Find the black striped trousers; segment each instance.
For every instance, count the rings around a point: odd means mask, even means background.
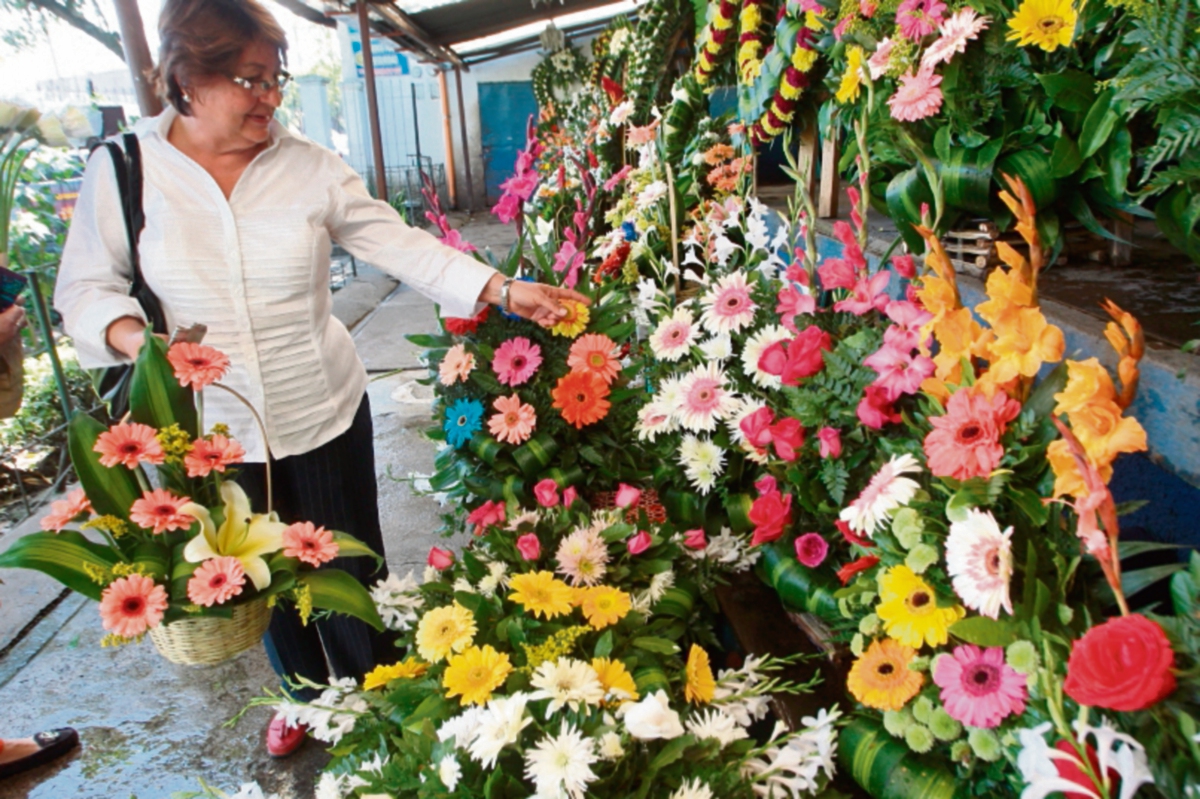
[[[369,400],[365,394],[350,428],[337,438],[309,452],[272,461],[274,505],[284,523],[304,521],[353,535],[381,556],[385,555],[379,519],[373,445],[373,429]],[[379,662],[392,662],[400,657],[392,635],[376,633],[360,620],[337,614],[303,625],[292,602],[281,602],[275,607],[264,643],[271,664],[281,677],[298,675],[323,685],[332,677],[353,677],[359,680]],[[336,558],[326,566],[345,570],[368,587],[388,575],[386,565],[376,570],[374,558]],[[256,511],[266,510],[265,465],[245,463],[238,478]],[[288,691],[301,700],[315,699],[316,691]]]

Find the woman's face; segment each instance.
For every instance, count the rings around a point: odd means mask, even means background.
[[[190,92],[192,116],[196,124],[210,140],[235,149],[253,147],[267,142],[269,138],[268,128],[276,109],[282,101],[281,91],[275,86],[264,92],[259,84],[263,81],[275,83],[280,71],[278,52],[269,42],[257,41],[244,50],[232,76],[211,76],[197,83]],[[247,89],[232,79],[244,79],[255,85]]]

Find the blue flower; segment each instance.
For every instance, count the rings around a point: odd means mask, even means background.
[[[447,436],[447,440],[453,447],[458,448],[471,439],[474,433],[481,429],[484,407],[478,400],[470,399],[460,399],[447,409],[446,416],[443,426]]]
[[[639,238],[633,222],[626,221],[623,222],[621,227],[626,241],[633,242]]]

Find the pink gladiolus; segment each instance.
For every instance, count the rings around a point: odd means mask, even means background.
[[[916,275],[916,268],[913,256],[909,255],[896,255],[892,257],[892,264],[898,274],[902,277],[909,280],[915,279]]]
[[[881,271],[868,278],[864,276],[859,278],[852,288],[852,295],[834,304],[834,311],[846,311],[858,316],[864,315],[872,310],[883,310],[889,301],[888,297],[885,292],[891,275],[888,271]]]
[[[549,508],[559,505],[558,485],[552,478],[545,478],[536,484],[534,488],[535,497],[540,506]]]
[[[795,321],[797,315],[814,313],[816,309],[815,298],[811,295],[800,292],[796,287],[789,284],[780,290],[777,297],[776,313],[780,315],[780,321],[782,325],[794,334],[798,332]],[[801,274],[806,274],[801,270]]]
[[[505,193],[501,198],[497,204],[493,207],[492,212],[501,222],[506,224],[510,223],[521,214],[522,202],[516,195]]]
[[[628,508],[637,504],[641,497],[642,491],[635,487],[620,482],[615,501],[616,505],[621,508]]]
[[[652,542],[650,534],[646,531],[640,531],[626,541],[628,552],[632,555],[638,555],[646,551],[651,546]]]
[[[842,450],[842,446],[839,429],[829,427],[823,427],[818,431],[817,436],[819,443],[819,453],[822,458],[826,458],[831,457],[836,458],[840,457]]]
[[[516,547],[522,558],[527,561],[535,561],[540,557],[541,551],[540,541],[535,533],[530,532],[519,536],[516,541]]]
[[[903,395],[916,393],[924,380],[931,376],[935,370],[932,360],[924,356],[912,354],[885,344],[876,352],[864,359],[863,363],[877,372],[879,376],[872,384],[885,389],[888,401],[893,402]]]
[[[684,533],[683,543],[687,548],[695,550],[704,550],[707,546],[707,541],[705,531],[701,528],[689,530]]]
[[[633,169],[633,165],[626,165],[617,172],[612,175],[603,185],[604,190],[610,192],[614,190],[619,184],[625,180]]]
[[[857,269],[846,260],[841,258],[829,258],[824,260],[818,268],[818,272],[822,287],[826,291],[842,288],[848,289],[853,288],[857,280]]]
[[[428,565],[440,571],[448,568],[455,562],[455,555],[450,551],[434,546],[430,551],[427,560]]]
[[[822,564],[828,554],[828,545],[824,538],[817,533],[812,532],[799,536],[794,543],[797,560],[806,567],[815,568]]]

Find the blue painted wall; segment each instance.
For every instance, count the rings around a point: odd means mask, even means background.
[[[528,120],[532,115],[536,121],[538,109],[530,80],[515,82],[479,83],[478,88],[486,191],[489,203],[495,203],[501,194],[500,184],[512,174],[517,155],[525,146]]]

